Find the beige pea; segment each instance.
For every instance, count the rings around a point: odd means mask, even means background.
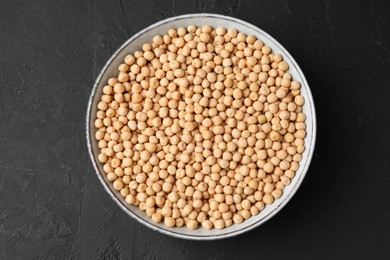
[[[274,184],[270,183],[266,183],[264,187],[264,192],[267,194],[271,193],[274,189]]]
[[[114,189],[119,191],[120,190],[124,187],[124,185],[122,179],[118,179],[114,181],[113,184]]]
[[[162,219],[162,217],[160,213],[154,213],[152,216],[152,218],[153,222],[158,223],[160,223]]]
[[[282,196],[283,192],[283,191],[279,189],[274,189],[276,190],[272,191],[271,195],[276,199],[278,199]]]
[[[279,69],[283,71],[287,71],[289,67],[289,65],[284,61],[280,61],[282,62],[278,63],[278,69]]]
[[[274,165],[271,163],[266,163],[263,168],[264,168],[264,171],[268,173],[272,173],[272,172],[274,169]]]
[[[202,222],[201,223],[203,228],[207,230],[208,230],[212,229],[213,225],[213,224],[210,220],[206,220]]]
[[[164,224],[168,227],[174,227],[176,222],[174,218],[170,217],[165,217],[164,220]]]
[[[243,219],[247,219],[251,216],[250,211],[244,209],[243,211],[242,209],[240,213],[243,218]]]
[[[190,219],[186,224],[187,228],[192,229],[190,230],[194,230],[197,229],[199,224],[198,221],[194,220],[195,219]]]
[[[265,194],[263,198],[263,202],[268,205],[273,203],[274,201],[274,197],[270,194]]]
[[[214,227],[217,229],[223,229],[225,227],[225,223],[223,219],[219,219],[214,222]]]
[[[300,95],[299,95],[295,97],[294,100],[295,104],[299,106],[302,106],[304,103],[304,97]]]

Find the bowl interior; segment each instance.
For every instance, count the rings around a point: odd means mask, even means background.
[[[136,34],[122,45],[112,56],[103,68],[94,86],[89,102],[87,117],[87,141],[92,161],[98,176],[107,191],[123,210],[136,219],[150,228],[169,235],[182,238],[202,240],[206,240],[222,238],[233,236],[249,230],[263,223],[274,215],[288,202],[300,185],[308,169],[314,148],[316,129],[316,124],[314,106],[312,96],[309,87],[301,70],[288,52],[274,39],[266,33],[258,28],[246,22],[230,17],[212,14],[190,14],[171,18],[164,20],[153,25]],[[305,99],[305,103],[303,107],[303,111],[306,115],[307,133],[305,140],[305,149],[296,175],[285,189],[282,197],[267,207],[256,216],[252,217],[240,224],[235,224],[227,228],[220,230],[207,230],[200,228],[196,230],[190,230],[185,227],[167,228],[163,223],[154,223],[145,213],[134,206],[128,205],[116,189],[115,191],[103,172],[102,165],[96,160],[100,150],[94,137],[96,131],[94,125],[97,109],[96,107],[102,93],[102,89],[109,78],[118,75],[117,67],[122,63],[126,55],[140,49],[143,43],[152,41],[153,36],[165,34],[169,28],[174,28],[185,27],[191,24],[198,26],[209,25],[216,27],[234,28],[249,35],[252,34],[272,48],[273,53],[281,53],[290,66],[289,72],[292,74],[293,78],[301,83],[301,94]]]

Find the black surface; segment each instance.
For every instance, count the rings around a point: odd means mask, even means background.
[[[390,65],[390,1],[384,1],[171,1],[0,1],[0,259],[267,259],[390,259],[390,163],[388,150],[390,145],[390,113],[388,108],[390,97],[389,73]],[[182,240],[165,236],[148,229],[126,215],[110,198],[96,177],[87,153],[84,124],[88,98],[95,78],[110,55],[130,36],[152,23],[171,16],[195,12],[209,12],[225,14],[243,19],[267,31],[284,45],[299,63],[307,78],[314,96],[318,119],[318,137],[314,158],[305,181],[293,199],[278,215],[261,227],[237,237],[220,241],[200,242]]]

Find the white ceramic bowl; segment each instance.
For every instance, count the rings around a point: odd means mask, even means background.
[[[187,239],[202,240],[211,240],[231,237],[243,233],[261,225],[272,217],[282,209],[296,192],[302,182],[307,171],[313,154],[316,134],[316,121],[315,110],[312,95],[307,82],[299,66],[285,48],[273,38],[265,32],[253,25],[236,18],[213,14],[190,14],[170,18],[154,24],[136,34],[124,43],[111,57],[104,66],[99,75],[94,85],[89,101],[86,122],[87,143],[91,159],[97,175],[99,179],[108,193],[117,204],[129,215],[141,223],[152,229],[170,236]],[[305,99],[303,110],[306,115],[307,133],[305,140],[305,150],[296,175],[292,180],[290,185],[286,186],[282,197],[270,205],[267,205],[263,211],[240,224],[234,224],[227,228],[220,230],[213,229],[207,230],[200,228],[196,230],[190,230],[184,227],[167,228],[163,223],[155,223],[142,211],[134,206],[128,205],[118,192],[113,189],[112,185],[107,179],[97,158],[99,151],[95,137],[95,130],[94,123],[96,116],[97,106],[104,86],[109,78],[118,75],[117,69],[119,64],[123,63],[124,57],[128,54],[140,49],[143,43],[152,41],[153,36],[166,33],[168,29],[173,28],[186,27],[191,24],[198,26],[209,25],[216,27],[235,28],[239,31],[248,35],[252,34],[272,48],[273,53],[281,53],[290,67],[289,72],[292,74],[293,78],[301,83],[301,94]]]

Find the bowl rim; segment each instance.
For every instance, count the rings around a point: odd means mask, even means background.
[[[265,223],[279,212],[291,199],[295,194],[302,183],[306,175],[312,160],[316,143],[317,127],[316,113],[312,93],[305,76],[301,69],[293,57],[279,42],[266,32],[255,25],[234,17],[211,13],[193,13],[175,16],[157,22],[150,25],[136,33],[123,43],[109,58],[100,71],[94,83],[88,102],[88,106],[86,116],[86,134],[88,151],[96,174],[106,191],[119,207],[131,217],[147,227],[160,233],[182,239],[197,240],[213,240],[233,237],[251,230]],[[300,77],[309,98],[306,104],[310,106],[312,126],[311,146],[308,147],[309,150],[306,162],[302,170],[296,183],[284,199],[284,200],[269,213],[258,221],[248,226],[224,234],[207,236],[191,235],[175,232],[174,229],[170,230],[163,229],[144,220],[125,206],[123,204],[110,188],[108,183],[104,179],[97,163],[97,158],[94,154],[92,146],[91,129],[91,117],[92,107],[97,88],[104,74],[112,62],[116,59],[118,54],[135,39],[141,35],[154,28],[173,21],[182,19],[195,18],[204,17],[222,19],[239,24],[253,30],[258,31],[268,38],[267,40],[278,46],[290,60],[292,64],[296,69]]]

